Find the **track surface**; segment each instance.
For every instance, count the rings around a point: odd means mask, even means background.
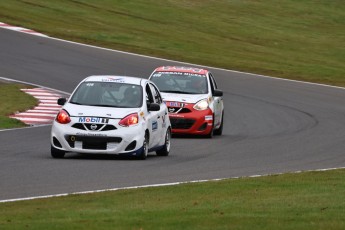
[[[232,177],[337,167],[345,167],[345,93],[344,89],[280,80],[235,72],[211,69],[224,92],[225,112],[225,120],[224,135],[213,139],[193,138],[173,138],[172,149],[170,157],[157,157],[153,154],[145,161],[122,159],[111,157],[84,156],[72,154],[60,160],[50,158],[49,126],[4,131],[0,131],[0,200],[102,189],[194,180]],[[174,66],[178,63],[99,49],[21,33],[0,29],[0,76],[30,82],[64,91],[71,92],[78,82],[86,76],[96,74],[114,74],[147,77],[156,66],[169,64]]]

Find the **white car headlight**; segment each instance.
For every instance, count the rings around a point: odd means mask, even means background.
[[[201,100],[194,105],[193,108],[197,110],[205,110],[209,108],[209,103],[207,99],[202,99],[204,100]]]

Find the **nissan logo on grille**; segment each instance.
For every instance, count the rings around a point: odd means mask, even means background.
[[[97,124],[93,124],[90,126],[91,130],[96,130],[97,128]]]
[[[175,108],[168,108],[169,113],[171,113],[175,112]]]

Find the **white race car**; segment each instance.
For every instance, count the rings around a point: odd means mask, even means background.
[[[114,76],[91,76],[84,79],[77,87],[72,94],[69,99],[63,98],[58,99],[58,104],[63,106],[53,123],[51,133],[51,154],[53,158],[63,158],[66,152],[72,152],[94,154],[114,154],[135,156],[145,160],[149,151],[155,151],[158,156],[166,156],[169,154],[171,141],[171,126],[166,105],[162,100],[161,95],[155,84],[148,80],[134,77]]]

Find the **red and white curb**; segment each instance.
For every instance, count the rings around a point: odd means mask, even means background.
[[[48,37],[47,35],[37,32],[33,30],[21,27],[14,26],[1,22],[0,23],[0,28],[3,28],[16,31],[30,34],[38,36],[47,37]]]
[[[29,94],[39,100],[39,105],[34,108],[21,113],[17,113],[9,117],[14,118],[20,120],[24,123],[30,125],[39,125],[52,124],[53,120],[55,119],[56,115],[61,108],[61,106],[57,104],[57,99],[63,96],[51,90],[40,88],[34,88],[32,89],[20,89],[25,93]]]

